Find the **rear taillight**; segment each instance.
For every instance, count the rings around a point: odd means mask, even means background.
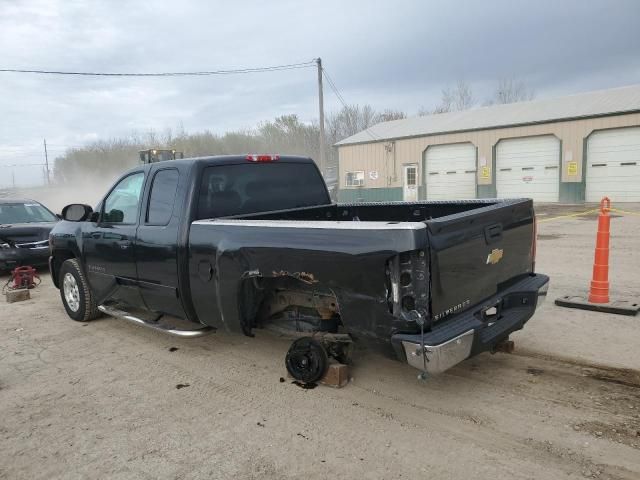
[[[535,267],[536,253],[537,247],[536,249],[537,239],[537,219],[534,211],[533,218],[533,234],[531,250],[532,266],[532,273],[535,272]]]
[[[270,162],[275,161],[280,159],[280,155],[271,155],[259,154],[261,155],[253,154],[249,154],[245,157],[247,161],[256,162]]]

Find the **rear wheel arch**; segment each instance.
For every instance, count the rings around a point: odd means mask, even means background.
[[[334,292],[320,283],[311,283],[294,276],[285,275],[281,276],[258,276],[244,279],[241,283],[238,294],[238,304],[242,327],[245,334],[250,335],[251,330],[268,317],[270,313],[284,310],[288,307],[318,307],[318,314],[335,316],[338,322],[342,324],[338,299]],[[279,302],[279,308],[269,308],[269,303]],[[283,295],[276,295],[279,291]]]

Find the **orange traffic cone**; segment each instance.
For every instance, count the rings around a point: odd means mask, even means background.
[[[609,303],[609,283],[608,279],[609,261],[610,220],[609,212],[611,208],[609,197],[603,197],[600,203],[600,210],[594,260],[592,279],[588,299],[592,303]]]
[[[634,298],[626,299],[621,298],[609,299],[609,281],[608,277],[609,263],[610,218],[611,203],[609,197],[603,197],[600,203],[600,213],[598,219],[598,227],[594,259],[592,278],[588,295],[580,294],[566,295],[555,300],[555,304],[559,306],[573,308],[625,315],[636,315],[640,310],[640,301]]]

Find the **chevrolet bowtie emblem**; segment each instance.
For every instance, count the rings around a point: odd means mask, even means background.
[[[493,249],[488,255],[487,257],[486,264],[496,264],[502,259],[503,255],[503,249]]]

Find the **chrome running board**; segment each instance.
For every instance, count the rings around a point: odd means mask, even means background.
[[[107,305],[98,305],[98,310],[110,316],[126,320],[132,323],[140,325],[175,336],[186,338],[193,338],[203,336],[215,332],[215,328],[206,326],[198,329],[186,330],[177,329],[159,324],[160,323],[145,320],[123,310]]]

